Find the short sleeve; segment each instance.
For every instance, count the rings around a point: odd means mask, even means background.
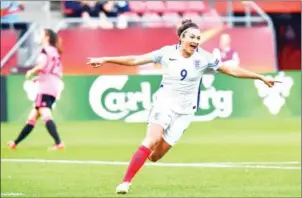
[[[214,56],[214,55],[209,53],[208,60],[208,68],[212,70],[217,71],[221,65],[221,62],[218,57]]]
[[[39,65],[44,65],[42,66],[46,65],[47,61],[47,58],[46,54],[42,53],[38,56],[38,57],[36,61],[36,64]]]
[[[156,50],[152,52],[151,51],[151,55],[153,63],[161,63],[162,58],[164,54],[164,48],[163,48]]]

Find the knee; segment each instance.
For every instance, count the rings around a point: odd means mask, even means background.
[[[147,158],[152,162],[156,162],[160,159],[158,157],[154,155],[151,155]]]
[[[36,119],[28,119],[27,122],[28,125],[35,126],[36,122]]]
[[[39,114],[37,112],[34,112],[30,113],[30,114],[27,119],[27,124],[34,126],[35,125],[38,118],[39,118]]]
[[[27,124],[34,125],[35,125],[36,122],[38,118],[39,117],[35,115],[35,116],[30,115],[27,119]]]
[[[152,150],[154,150],[160,141],[160,138],[149,138],[147,137],[143,140],[142,145],[143,145],[148,148]]]
[[[52,120],[52,116],[50,115],[42,115],[42,119],[44,122],[45,123],[46,123],[50,120]]]
[[[147,158],[151,161],[154,162],[156,162],[162,158],[158,155],[154,153],[150,153],[152,154]]]
[[[41,116],[42,120],[46,123],[47,121],[52,120],[52,116],[51,112],[47,110],[42,110],[44,111],[40,111]]]

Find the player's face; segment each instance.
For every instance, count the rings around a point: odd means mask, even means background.
[[[36,32],[38,33],[36,33],[34,38],[36,43],[40,45],[43,45],[44,41],[45,33],[43,29],[38,31]]]
[[[185,36],[182,41],[185,52],[189,54],[193,54],[196,49],[200,45],[201,39],[201,33],[199,29],[194,28],[189,28],[185,34]]]
[[[47,42],[46,34],[45,30],[42,29],[38,34],[37,36],[38,42],[40,45],[45,45]]]
[[[229,35],[225,34],[221,36],[220,41],[220,47],[223,48],[228,48],[230,45],[230,39]]]
[[[43,30],[42,33],[42,44],[44,45],[49,43],[49,36],[47,34],[46,30]]]

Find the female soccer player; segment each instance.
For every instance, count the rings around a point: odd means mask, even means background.
[[[277,81],[243,69],[239,67],[231,67],[223,65],[210,53],[199,47],[201,37],[201,33],[198,26],[188,19],[183,21],[177,32],[179,39],[179,43],[171,46],[166,46],[153,52],[147,54],[136,56],[109,57],[95,58],[88,58],[88,64],[94,67],[98,67],[105,63],[112,63],[130,66],[140,65],[148,63],[161,63],[163,70],[163,76],[161,85],[156,94],[148,120],[147,134],[141,145],[133,156],[121,184],[117,186],[116,191],[119,195],[128,193],[132,179],[143,165],[147,159],[155,162],[162,158],[169,150],[181,137],[183,133],[191,123],[191,119],[198,107],[199,103],[200,84],[203,74],[206,69],[211,69],[231,76],[240,78],[259,79],[263,81],[267,86],[272,87]]]
[[[62,64],[60,59],[61,49],[60,44],[60,40],[58,36],[54,31],[49,29],[42,30],[41,46],[43,47],[38,58],[37,65],[26,73],[26,79],[30,79],[33,74],[39,74],[34,80],[38,82],[38,93],[36,99],[34,108],[31,111],[28,117],[27,123],[24,127],[15,141],[9,142],[9,149],[15,149],[18,144],[30,134],[34,127],[39,117],[41,117],[44,121],[47,129],[49,133],[52,137],[56,143],[49,149],[55,150],[64,148],[64,144],[60,139],[56,126],[52,118],[52,114],[51,112],[52,106],[56,100],[56,97],[60,94],[61,90],[62,80]]]

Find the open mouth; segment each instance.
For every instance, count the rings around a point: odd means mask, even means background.
[[[194,50],[198,47],[198,45],[193,43],[191,43],[190,46],[191,49]]]

